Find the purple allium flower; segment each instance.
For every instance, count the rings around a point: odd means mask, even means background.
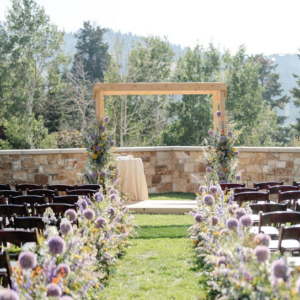
[[[271,239],[269,235],[262,233],[260,233],[255,236],[254,241],[256,245],[260,245],[269,246],[270,242]]]
[[[62,235],[66,235],[72,230],[72,226],[70,222],[68,221],[62,221],[60,225],[60,232]]]
[[[59,299],[61,300],[73,300],[73,298],[69,296],[64,296]]]
[[[106,130],[105,126],[101,126],[100,129],[101,132],[105,132],[105,128]]]
[[[236,156],[240,155],[239,154],[239,151],[235,151],[234,154]]]
[[[95,216],[95,212],[91,209],[90,208],[83,211],[83,213],[84,217],[88,220],[92,220]]]
[[[89,137],[91,140],[95,140],[95,134],[91,134]]]
[[[300,295],[300,277],[299,277],[296,283],[296,288],[299,295]],[[1,300],[1,299],[0,298],[0,300]]]
[[[240,175],[236,175],[235,179],[238,181],[242,180],[241,179],[241,176]]]
[[[222,113],[219,111],[216,112],[217,117],[221,117]]]
[[[62,263],[58,265],[56,269],[56,274],[59,275],[59,274],[63,277],[67,277],[69,274],[71,270],[70,269],[69,265],[64,263]]]
[[[220,232],[221,237],[223,235],[227,235],[228,234],[228,230],[226,229],[222,229]]]
[[[223,180],[220,181],[220,184],[223,184],[227,182],[227,181],[223,179]]]
[[[109,207],[111,208],[107,208],[109,209],[107,210],[110,215],[113,216],[114,216],[116,212],[114,208],[113,207]]]
[[[213,205],[214,201],[214,197],[211,195],[205,195],[203,199],[205,204],[208,205]]]
[[[37,264],[37,261],[36,254],[35,254],[30,251],[23,251],[19,256],[18,260],[20,265],[22,269],[35,269]]]
[[[77,214],[75,210],[73,209],[69,209],[65,212],[65,216],[72,222],[76,221],[77,217]]]
[[[207,173],[211,173],[213,171],[211,167],[207,167],[206,170]]]
[[[217,225],[219,221],[218,217],[214,216],[213,216],[210,221],[212,222],[210,223],[214,226]]]
[[[117,194],[117,191],[115,189],[111,189],[109,192],[109,194]]]
[[[218,190],[219,189],[215,186],[211,186],[210,189],[210,193],[214,195]]]
[[[202,223],[205,219],[205,216],[201,213],[199,213],[194,216],[194,220],[198,223]]]
[[[236,206],[232,205],[229,205],[228,208],[228,213],[232,215],[234,215],[235,214]]]
[[[100,176],[103,178],[105,178],[106,174],[106,172],[102,171],[101,173],[100,171]]]
[[[53,255],[57,255],[63,253],[65,249],[65,242],[61,237],[57,236],[51,236],[48,240],[48,246],[49,252],[53,254]]]
[[[97,172],[94,172],[92,175],[93,178],[97,178],[98,175]]]
[[[235,210],[235,215],[238,220],[242,217],[247,214],[246,210],[243,208],[239,208]]]
[[[226,141],[226,137],[225,136],[221,136],[220,138],[220,142],[223,143]]]
[[[98,192],[94,194],[94,199],[98,202],[102,202],[104,198],[103,194],[99,192]]]
[[[118,197],[116,194],[111,194],[110,196],[110,200],[113,201],[118,201],[119,198]]]
[[[88,206],[88,205],[87,201],[83,199],[79,199],[77,202],[77,204],[78,206],[84,208],[82,209],[86,209]]]
[[[95,221],[95,227],[98,228],[103,228],[107,223],[106,219],[102,217],[98,217]]]
[[[61,297],[62,293],[62,291],[59,285],[54,283],[51,283],[46,286],[47,292],[47,296],[50,297]]]
[[[210,135],[211,137],[214,133],[214,131],[212,130],[208,130],[209,137]]]
[[[0,300],[19,300],[19,296],[17,292],[13,291],[14,290],[4,288],[0,290]]]
[[[269,259],[270,253],[270,251],[268,247],[266,246],[257,246],[254,251],[254,253],[257,259],[257,261],[261,263]]]
[[[227,137],[232,137],[233,133],[232,131],[228,131],[227,135],[229,136]]]
[[[107,115],[104,119],[105,122],[108,123],[110,122],[110,117],[108,116]]]
[[[227,265],[227,261],[226,257],[222,256],[224,257],[220,257],[217,262],[218,267],[221,267],[222,263],[225,267]]]
[[[272,265],[272,267],[273,273],[276,278],[281,278],[286,279],[287,275],[288,277],[289,268],[285,261],[281,259],[277,259],[279,260],[274,261]]]
[[[241,223],[243,227],[248,228],[252,227],[253,222],[251,217],[249,216],[251,215],[245,215],[243,216],[238,220],[241,222]]]
[[[224,178],[225,177],[225,173],[224,172],[220,172],[219,175],[220,178]]]
[[[114,141],[110,141],[110,146],[113,147],[115,146],[115,142]]]
[[[228,219],[226,224],[229,230],[236,230],[238,227],[238,220],[235,218],[230,218]]]
[[[208,189],[206,186],[200,186],[199,189],[199,193],[201,194],[204,193],[202,192],[207,193]]]

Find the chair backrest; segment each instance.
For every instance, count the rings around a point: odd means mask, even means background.
[[[47,189],[53,190],[57,190],[59,192],[66,192],[66,190],[71,190],[75,189],[75,186],[69,185],[59,184],[55,185],[51,185],[47,184]]]
[[[225,190],[232,191],[232,189],[234,194],[238,193],[247,192],[257,192],[258,190],[258,188],[254,188],[242,187],[237,187],[239,188],[227,189]]]
[[[56,190],[41,189],[37,189],[35,190],[27,190],[27,194],[30,195],[41,195],[41,196],[43,195],[48,198],[49,202],[52,203],[54,196],[58,196],[58,191]]]
[[[95,190],[96,192],[99,191],[100,187],[100,185],[96,184],[85,184],[83,185],[77,185],[76,184],[75,189],[86,189]]]
[[[18,192],[20,190],[23,191],[38,189],[43,189],[42,185],[38,184],[29,183],[26,183],[22,184],[16,184],[15,187]]]
[[[52,203],[50,204],[43,204],[41,205],[35,204],[35,214],[42,217],[47,208],[50,207],[57,217],[59,217],[63,216],[65,212],[69,209],[73,209],[77,211],[78,207],[77,205],[73,204],[57,204]]]
[[[9,184],[0,184],[0,190],[11,190],[11,188]]]
[[[293,182],[293,186],[299,186],[300,184],[300,182],[298,182],[294,180]]]
[[[8,204],[1,204],[0,207],[0,216],[4,217],[3,218],[3,224],[4,228],[6,225],[8,225],[12,227],[14,226],[13,223],[12,217],[13,215],[20,216],[29,216],[29,212],[28,209],[27,204],[20,205]],[[6,218],[8,219],[9,223],[9,224],[6,224]]]
[[[23,230],[18,230],[12,229],[14,230],[0,230],[0,243],[4,244],[9,243],[19,246],[19,247],[28,242],[33,242],[38,243],[38,234],[37,229],[31,230],[33,231]]]
[[[268,212],[285,211],[287,210],[289,204],[287,203],[266,203],[262,204],[254,203],[256,204],[251,204],[249,205],[253,213],[253,214],[257,214],[260,212],[264,212],[264,213]]]
[[[77,203],[80,196],[81,195],[67,195],[65,196],[55,196],[53,200],[53,203],[70,204],[75,204]]]
[[[284,224],[289,223],[294,225],[295,224],[300,224],[300,212],[286,211],[279,211],[275,212],[263,213],[261,211],[259,214],[259,233],[261,229],[261,226],[266,226],[270,225],[279,226],[280,224]]]
[[[14,228],[19,229],[32,229],[36,228],[43,231],[45,230],[45,224],[42,217],[35,217],[37,216],[31,217],[20,217],[14,216]]]
[[[245,183],[241,184],[235,183],[223,183],[221,184],[220,185],[222,190],[225,190],[226,188],[229,189],[241,187],[245,187]]]
[[[270,192],[270,194],[278,194],[279,189],[282,192],[290,191],[299,190],[299,187],[298,186],[284,185],[277,185],[275,186],[268,186],[267,190],[271,191]]]
[[[0,196],[0,204],[7,204],[7,202],[5,196],[1,195]]]
[[[32,215],[34,211],[34,205],[35,203],[42,204],[46,204],[46,199],[44,195],[41,196],[37,195],[20,195],[22,196],[9,197],[8,199],[8,203],[11,204],[18,204],[20,205],[26,203],[30,205],[31,210]]]
[[[11,282],[12,272],[11,268],[9,255],[7,250],[2,251],[4,252],[0,252],[0,268],[2,269],[6,269],[6,274],[0,275],[2,280],[2,286],[4,287],[11,286]]]
[[[98,192],[96,190],[84,189],[75,189],[77,190],[73,190],[69,191],[69,190],[66,191],[67,195],[74,195],[87,196],[91,196],[96,193]]]
[[[283,254],[285,250],[282,246],[282,241],[286,239],[295,239],[299,241],[300,239],[300,227],[298,226],[292,226],[286,227],[283,223],[280,227],[279,241],[278,246],[279,251],[280,249],[281,254]]]
[[[269,202],[269,192],[257,192],[253,191],[255,192],[245,192],[234,194],[233,193],[234,198],[233,200],[238,202],[251,201],[264,201]]]
[[[279,190],[278,193],[278,203],[283,202],[281,201],[289,200],[293,202],[293,210],[297,209],[296,208],[297,203],[297,199],[300,199],[300,190],[292,191],[283,192]]]
[[[267,182],[262,182],[254,183],[254,188],[258,188],[259,190],[264,189],[268,189],[268,186],[283,185],[284,181],[279,181],[281,182],[275,181],[265,181]]]
[[[6,190],[0,190],[0,196],[5,196],[3,197],[8,198],[10,196],[15,196],[22,195],[22,191]]]

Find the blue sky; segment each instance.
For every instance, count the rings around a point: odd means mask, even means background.
[[[167,36],[172,43],[193,47],[196,43],[206,46],[211,40],[222,49],[229,48],[233,53],[239,45],[244,44],[247,48],[247,53],[263,53],[267,55],[282,53],[297,53],[300,46],[299,22],[300,0],[206,0],[124,0],[36,0],[40,5],[44,6],[52,21],[66,31],[75,31],[82,26],[83,21],[88,20],[97,22],[100,26],[123,32],[131,32],[138,35],[150,35]],[[4,20],[6,8],[11,5],[9,0],[0,0],[0,20]]]

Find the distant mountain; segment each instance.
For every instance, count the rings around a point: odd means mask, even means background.
[[[280,76],[281,84],[282,82],[283,93],[290,96],[290,90],[296,85],[296,81],[292,74],[300,75],[300,60],[296,54],[275,54],[267,56],[270,58],[278,65],[276,71]],[[110,52],[113,52],[113,48],[117,37],[121,40],[124,40],[125,45],[125,49],[130,49],[132,42],[134,41],[138,42],[141,41],[141,36],[138,36],[131,33],[121,33],[120,31],[116,32],[112,30],[108,30],[104,36],[105,43],[108,43]],[[286,121],[286,125],[296,122],[296,118],[299,118],[299,113],[300,109],[295,107],[291,98],[291,102],[287,105],[284,110],[279,110],[277,114],[288,117]],[[72,53],[70,54],[74,55],[76,51],[75,47],[77,40],[74,35],[74,33],[65,33],[65,44],[63,48],[65,52]],[[187,48],[183,48],[179,45],[170,44],[175,54],[175,60],[177,60],[180,56],[186,52]]]

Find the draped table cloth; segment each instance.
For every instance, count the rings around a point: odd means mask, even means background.
[[[146,180],[144,172],[144,169],[142,161],[140,158],[124,157],[119,157],[121,158],[116,158],[115,162],[118,172],[120,178],[121,190],[125,195],[129,195],[132,200],[148,200],[148,192]]]

